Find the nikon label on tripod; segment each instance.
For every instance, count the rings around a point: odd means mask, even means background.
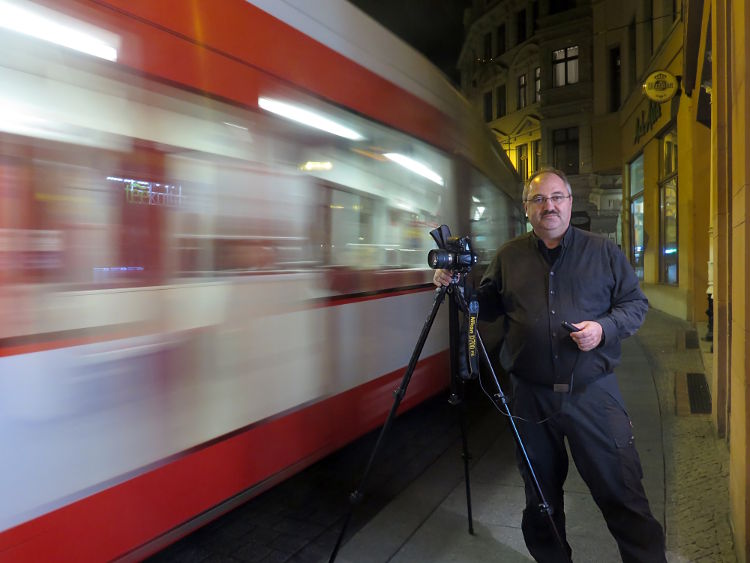
[[[475,378],[479,376],[478,361],[477,338],[477,327],[479,306],[477,300],[471,300],[468,307],[469,318],[467,340],[467,347],[470,375],[471,378]]]

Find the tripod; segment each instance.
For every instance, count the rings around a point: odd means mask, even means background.
[[[420,355],[438,311],[448,292],[452,297],[449,306],[449,329],[451,380],[450,404],[461,406],[460,417],[462,444],[462,456],[464,465],[469,533],[473,535],[473,525],[470,488],[468,443],[466,434],[465,413],[463,402],[463,388],[466,380],[458,377],[458,356],[457,352],[459,344],[458,325],[458,308],[468,312],[470,308],[460,290],[458,276],[454,276],[450,284],[436,289],[432,307],[425,322],[399,387],[394,393],[394,402],[378,437],[357,489],[350,494],[350,507],[328,563],[334,563],[355,508],[363,498],[363,491],[378,451],[389,429],[406,391]],[[491,398],[509,420],[518,446],[533,482],[539,503],[539,510],[547,515],[554,534],[563,552],[568,557],[566,548],[552,517],[552,509],[545,498],[511,413],[508,400],[492,367],[489,356],[477,327],[475,323],[470,332],[489,367],[498,392]]]

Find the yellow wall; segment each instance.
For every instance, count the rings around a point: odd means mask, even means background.
[[[715,308],[714,359],[715,381],[728,402],[728,407],[713,399],[718,411],[719,432],[723,429],[721,417],[728,411],[729,415],[725,430],[729,438],[730,461],[729,480],[731,517],[738,560],[744,562],[750,561],[750,499],[748,489],[749,450],[748,441],[750,422],[747,411],[750,398],[747,356],[750,351],[748,295],[748,251],[750,235],[747,225],[748,208],[747,187],[750,180],[750,132],[747,126],[749,103],[747,85],[750,72],[747,63],[750,51],[746,29],[750,23],[750,14],[745,2],[727,2],[713,0],[704,7],[703,22],[711,21],[712,62],[711,149],[712,158],[711,193],[713,235]],[[723,388],[725,377],[729,385]]]
[[[710,130],[695,121],[692,105],[696,101],[681,91],[672,101],[661,103],[658,108],[639,91],[634,91],[627,100],[620,115],[622,158],[625,166],[642,152],[644,159],[644,229],[647,241],[644,257],[644,274],[643,287],[652,307],[689,321],[701,321],[706,319],[709,240],[710,165],[707,157],[710,153]],[[659,279],[660,225],[659,181],[661,176],[661,136],[671,127],[676,127],[678,140],[678,240],[679,258],[678,285],[661,284]],[[681,75],[683,62],[682,29],[678,26],[660,48],[647,71],[667,70],[677,77]],[[630,215],[628,211],[623,222],[623,230],[630,230]],[[639,126],[641,135],[636,139]]]
[[[680,287],[686,291],[686,319],[694,322],[706,320],[708,275],[710,206],[710,129],[694,120],[695,113],[692,107],[697,101],[695,96],[691,98],[683,97],[677,119],[678,127],[678,194],[679,240],[680,256],[679,271]]]

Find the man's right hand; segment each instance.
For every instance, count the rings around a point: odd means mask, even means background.
[[[438,269],[434,272],[433,283],[438,287],[442,286],[446,286],[450,284],[452,280],[452,274],[450,270]]]

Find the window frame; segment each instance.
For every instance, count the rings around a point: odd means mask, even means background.
[[[524,109],[527,104],[527,73],[523,73],[518,75],[517,82],[517,109]]]
[[[500,56],[506,52],[507,38],[507,34],[505,22],[501,24],[496,27],[496,51],[495,49],[496,56]]]
[[[493,94],[491,89],[483,93],[483,115],[485,122],[491,122],[493,119]]]
[[[553,159],[555,168],[563,171],[568,175],[576,175],[580,173],[580,133],[578,125],[574,126],[560,128],[552,131]],[[559,157],[559,149],[564,146],[566,161],[570,160],[569,150],[574,146],[575,145],[576,158],[574,166],[569,166],[567,161],[562,166]],[[558,140],[558,133],[564,132],[564,139]],[[573,131],[575,131],[575,137],[571,136]]]
[[[528,179],[529,175],[529,149],[528,145],[524,143],[516,146],[517,171],[519,175],[524,182]]]
[[[552,52],[552,87],[562,87],[578,83],[580,80],[579,65],[580,49],[579,45],[568,46],[560,49],[554,49]],[[561,65],[563,69],[563,79],[562,83],[558,83],[558,69]],[[571,80],[572,68],[575,68],[575,80]],[[562,58],[556,58],[556,53],[563,53]],[[570,54],[574,49],[576,54]]]
[[[678,147],[676,127],[670,127],[659,139],[660,157],[659,174],[660,178],[659,183],[659,283],[671,286],[679,286],[679,191],[677,151]]]
[[[507,88],[505,83],[500,85],[495,88],[496,93],[495,106],[496,114],[496,118],[500,118],[507,115]]]
[[[524,42],[528,39],[527,26],[527,20],[526,7],[516,12],[515,16],[516,28],[516,46]]]
[[[644,156],[642,152],[628,164],[628,177],[630,196],[630,243],[629,254],[630,262],[639,280],[644,281],[645,270],[644,266],[646,245],[644,223],[644,198],[645,188],[643,168]],[[639,242],[640,249],[636,250]],[[640,204],[640,211],[637,209]]]

